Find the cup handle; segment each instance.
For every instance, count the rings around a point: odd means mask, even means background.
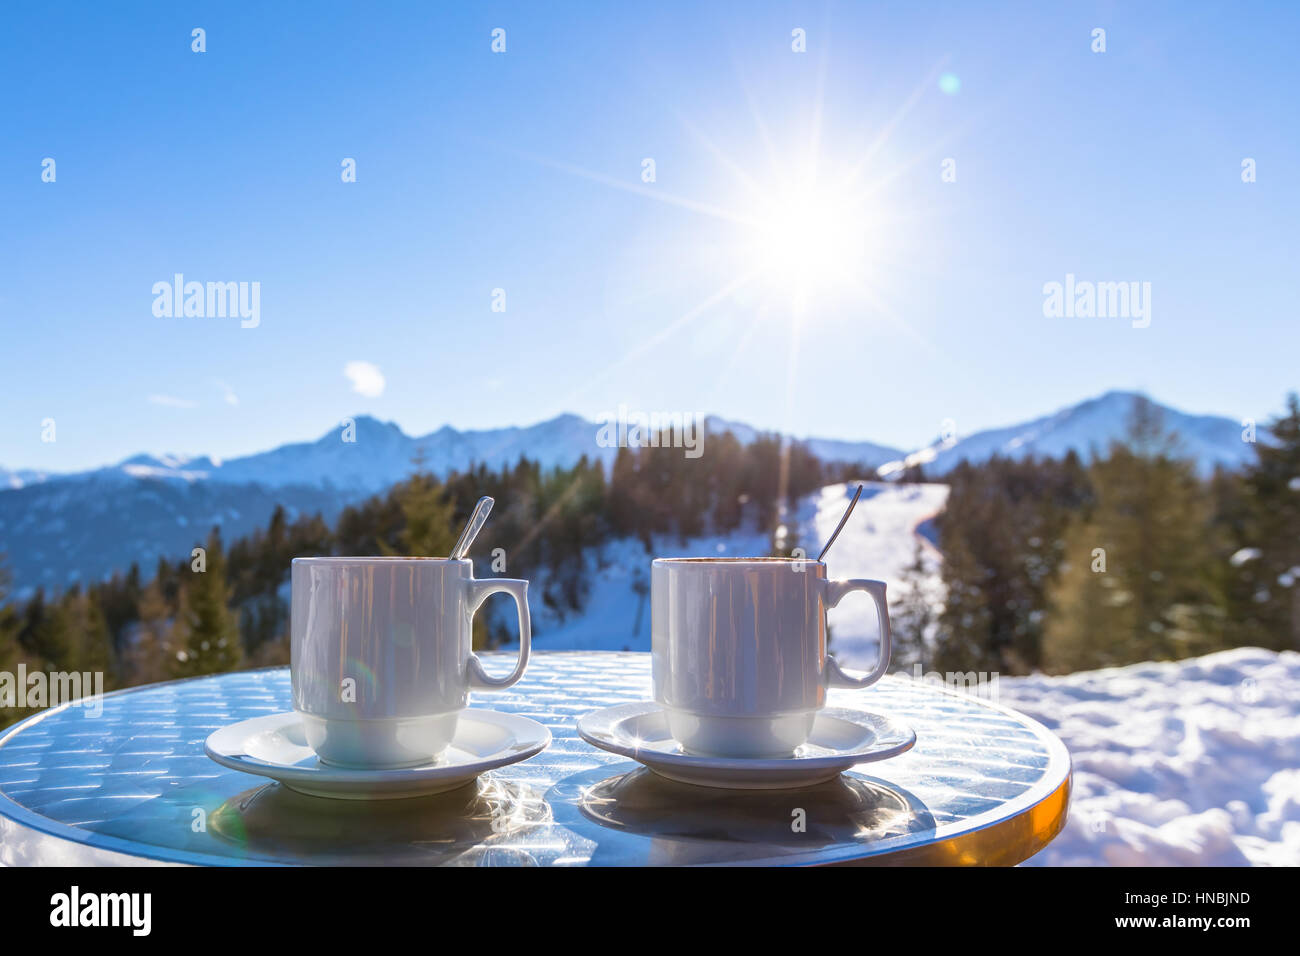
[[[864,579],[827,580],[825,604],[827,610],[834,608],[849,592],[864,591],[870,594],[875,604],[879,623],[880,643],[877,662],[871,673],[861,678],[851,677],[842,670],[832,656],[828,654],[826,660],[825,682],[828,687],[865,688],[875,683],[886,673],[891,659],[892,647],[891,631],[886,594],[886,584],[880,581]]]
[[[516,603],[518,617],[520,648],[515,667],[510,674],[502,678],[496,678],[487,673],[477,656],[471,653],[468,660],[468,678],[470,687],[487,690],[500,690],[510,687],[520,680],[529,661],[531,641],[531,622],[527,598],[528,581],[517,579],[490,579],[484,580],[468,579],[468,613],[470,620],[490,595],[502,592],[510,594]]]

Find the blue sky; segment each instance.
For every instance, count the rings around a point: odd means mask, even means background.
[[[1187,411],[1266,417],[1298,386],[1294,251],[1300,209],[1295,8],[1188,4],[560,4],[260,5],[8,5],[0,14],[0,324],[0,465],[66,470],[114,461],[139,451],[238,455],[320,435],[345,416],[370,412],[411,432],[530,423],[567,410],[593,417],[616,407],[714,413],[766,427],[913,447],[933,438],[948,418],[963,432],[1025,419],[1113,388],[1139,388]],[[1043,286],[1070,273],[1082,280],[1151,282],[1151,327],[1136,330],[1125,318],[1045,318]],[[155,318],[152,287],[180,272],[189,280],[260,282],[260,325],[248,330],[230,318]],[[774,200],[794,192],[831,217],[794,278],[773,257],[805,257],[772,229]],[[343,368],[360,360],[381,370],[382,394],[358,395]],[[357,160],[357,182],[340,182],[343,158]],[[1244,157],[1256,159],[1258,182],[1240,181]],[[207,52],[191,52],[192,28],[205,28]],[[57,442],[41,442],[42,419],[56,419]],[[806,30],[807,53],[792,52],[792,29]],[[506,53],[490,50],[495,27],[506,29]],[[1106,29],[1106,53],[1090,50],[1095,27]],[[56,182],[41,182],[43,158],[56,160]],[[506,289],[506,312],[491,311],[495,288]],[[642,182],[642,159],[654,158],[656,180]],[[941,180],[943,160],[955,160],[956,181]],[[812,288],[801,308],[794,287]]]

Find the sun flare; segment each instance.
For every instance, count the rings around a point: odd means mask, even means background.
[[[752,240],[747,258],[753,271],[770,290],[788,295],[794,302],[804,304],[820,295],[840,292],[860,274],[869,259],[868,243],[869,225],[865,216],[842,191],[805,182],[773,190],[769,199],[759,203],[752,221]]]
[[[742,325],[743,335],[726,337],[732,354],[719,376],[730,374],[755,330],[783,323],[789,328],[788,344],[774,358],[785,363],[787,409],[793,405],[802,339],[838,324],[879,324],[909,337],[937,356],[940,350],[892,306],[889,284],[897,272],[927,272],[929,267],[904,253],[917,241],[917,211],[903,215],[887,187],[926,157],[899,155],[891,140],[897,127],[933,85],[934,77],[925,78],[887,121],[863,137],[843,128],[824,134],[822,89],[800,118],[812,119],[806,130],[793,123],[777,132],[748,99],[757,138],[733,143],[716,141],[705,125],[681,115],[682,124],[718,170],[696,195],[678,192],[647,175],[644,162],[639,180],[532,155],[528,158],[567,173],[693,214],[697,221],[672,242],[674,253],[663,260],[678,287],[683,273],[698,280],[702,296],[654,327],[616,360],[576,387],[568,401],[611,379],[669,341],[713,321]]]

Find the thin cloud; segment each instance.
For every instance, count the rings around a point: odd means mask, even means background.
[[[154,404],[167,407],[180,408],[186,409],[195,407],[196,403],[190,400],[162,394],[154,394],[149,396],[148,401]]]
[[[363,361],[350,361],[343,368],[344,375],[352,382],[352,391],[365,397],[374,398],[381,396],[386,388],[386,380],[377,366],[369,362]]]
[[[214,380],[214,384],[222,391],[224,402],[229,405],[239,405],[239,398],[228,384],[220,380]]]

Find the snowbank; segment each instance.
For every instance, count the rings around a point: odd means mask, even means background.
[[[1000,701],[1035,718],[1061,736],[1073,758],[1073,794],[1066,829],[1026,865],[1300,865],[1300,653],[1241,648],[1178,662],[1147,663],[1057,677],[1001,678]]]

